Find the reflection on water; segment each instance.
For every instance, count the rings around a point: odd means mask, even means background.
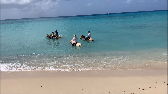
[[[59,46],[59,42],[58,39],[50,39],[46,38],[47,40],[47,45],[51,45],[52,47],[53,48],[57,46]]]

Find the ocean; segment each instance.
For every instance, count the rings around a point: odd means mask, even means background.
[[[149,12],[140,12],[128,13],[108,14],[92,15],[80,16],[68,17],[42,18],[26,19],[4,20],[0,20],[0,28],[1,32],[0,36],[1,40],[0,47],[1,57],[0,61],[1,67],[0,71],[38,71],[42,70],[49,71],[74,71],[97,70],[126,70],[139,69],[137,70],[146,69],[161,69],[165,68],[165,63],[167,66],[167,11],[153,11]],[[73,37],[76,33],[78,40],[78,42],[82,44],[82,47],[71,47],[70,41]],[[57,39],[50,39],[46,38],[46,35],[54,31],[57,30],[59,35],[63,38]],[[87,31],[91,31],[91,37],[95,40],[91,42],[80,40],[81,35],[87,35]]]

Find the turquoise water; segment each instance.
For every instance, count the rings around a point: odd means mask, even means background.
[[[62,66],[68,66],[69,69],[75,68],[82,69],[78,68],[80,66],[87,68],[93,67],[100,68],[101,65],[105,64],[103,59],[99,60],[101,58],[105,58],[109,57],[107,62],[111,62],[108,66],[116,65],[114,67],[115,70],[118,66],[124,66],[130,64],[136,66],[145,61],[148,60],[163,62],[166,62],[167,50],[167,11],[156,11],[152,12],[126,13],[117,14],[99,15],[73,17],[47,18],[31,19],[9,20],[5,20],[1,21],[1,65],[8,67],[0,70],[15,70],[17,64],[18,64],[19,68],[25,66],[29,67],[27,70],[32,69],[30,66],[35,69],[41,70],[42,65],[44,70],[47,67],[52,67],[52,69],[63,69]],[[78,42],[82,43],[82,47],[72,47],[69,42],[73,37],[74,34],[76,34],[78,38]],[[47,39],[45,34],[50,34],[56,30],[63,37],[59,39]],[[85,41],[79,39],[80,35],[87,35],[87,31],[91,31],[91,36],[95,41],[91,42]],[[119,64],[120,60],[113,62],[112,58],[115,59],[119,58],[123,61],[129,63],[127,64]],[[90,65],[91,61],[93,63],[94,60],[94,64]],[[88,63],[84,62],[86,58]],[[15,66],[14,68],[9,69],[9,67],[12,67]],[[74,64],[80,65],[78,67]],[[22,70],[25,70],[23,67]],[[103,66],[107,67],[106,65]]]

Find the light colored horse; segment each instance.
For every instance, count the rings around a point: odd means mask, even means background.
[[[89,41],[93,41],[92,37],[91,39],[90,37]]]
[[[77,43],[76,46],[77,47],[82,47],[81,43]],[[73,41],[73,40],[71,40],[70,42],[72,45]]]
[[[58,38],[61,38],[60,34],[59,36],[58,34]]]
[[[57,36],[59,37],[54,37],[54,39],[58,39],[62,37],[59,35]]]

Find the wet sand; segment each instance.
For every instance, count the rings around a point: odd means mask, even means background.
[[[95,71],[67,72],[45,71],[40,71],[10,72],[2,72],[1,70],[1,94],[167,94],[167,70],[102,70],[100,71]]]

